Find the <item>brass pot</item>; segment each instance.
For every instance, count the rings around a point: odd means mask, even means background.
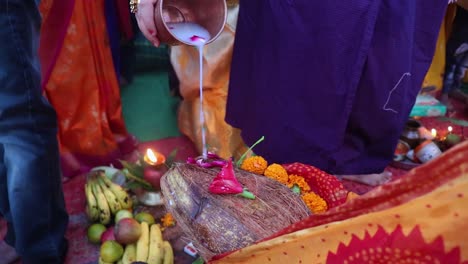
[[[168,23],[175,23],[190,22],[198,24],[207,30],[211,37],[205,44],[208,44],[215,40],[222,32],[227,18],[227,5],[225,0],[158,0],[155,6],[155,21],[158,37],[162,43],[165,43],[170,45],[191,44],[176,38],[169,30]]]

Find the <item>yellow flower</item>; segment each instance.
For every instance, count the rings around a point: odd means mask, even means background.
[[[166,227],[170,227],[175,225],[175,221],[173,217],[170,213],[167,213],[161,218],[162,226],[166,228]]]
[[[246,158],[243,162],[241,166],[241,169],[248,171],[253,173],[262,175],[267,167],[268,165],[267,161],[262,157],[260,156],[251,156],[253,157]]]
[[[272,165],[268,166],[264,172],[264,175],[281,183],[287,185],[288,183],[288,175],[286,170],[281,165],[277,164],[270,164]]]
[[[301,192],[303,192],[310,191],[310,187],[302,176],[292,174],[290,175],[289,176],[288,187],[292,188],[295,184],[296,185],[300,188]]]
[[[326,212],[328,208],[326,201],[323,199],[318,195],[313,192],[308,192],[301,195],[302,200],[303,200],[312,212],[316,214]]]

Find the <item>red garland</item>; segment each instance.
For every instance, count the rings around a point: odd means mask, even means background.
[[[348,191],[344,187],[340,180],[334,176],[320,170],[315,167],[308,165],[296,162],[291,164],[284,164],[283,167],[285,168],[289,175],[292,174],[298,175],[303,177],[310,187],[312,191],[316,193],[326,201],[329,209],[340,205],[346,202],[347,196]]]

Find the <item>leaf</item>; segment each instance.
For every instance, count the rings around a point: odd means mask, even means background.
[[[143,187],[151,190],[152,189],[152,185],[141,177],[136,176],[132,174],[129,170],[125,169],[122,170],[122,171],[124,175],[125,175],[128,180],[135,182],[137,182]]]
[[[253,144],[240,158],[236,163],[236,166],[239,167],[243,164],[242,163],[246,157],[246,156],[250,150],[251,152],[253,148],[258,144],[262,142],[265,138],[263,135],[262,137]]]
[[[139,183],[134,181],[129,181],[125,184],[125,188],[128,189],[133,190],[144,187]]]
[[[204,260],[200,257],[198,258],[194,261],[193,260],[192,264],[204,264]]]
[[[172,167],[172,165],[175,161],[178,151],[178,148],[175,148],[175,149],[171,151],[171,152],[168,156],[166,160],[166,165],[168,168]]]
[[[132,163],[122,160],[120,160],[121,163],[125,170],[126,168],[131,174],[140,178],[143,178],[143,174],[144,170],[143,166],[140,165],[141,163],[140,164],[136,163]]]

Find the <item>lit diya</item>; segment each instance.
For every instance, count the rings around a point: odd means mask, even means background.
[[[166,163],[166,157],[162,154],[158,152],[154,152],[152,149],[148,148],[144,157],[144,160],[147,165],[155,167],[158,167]]]

